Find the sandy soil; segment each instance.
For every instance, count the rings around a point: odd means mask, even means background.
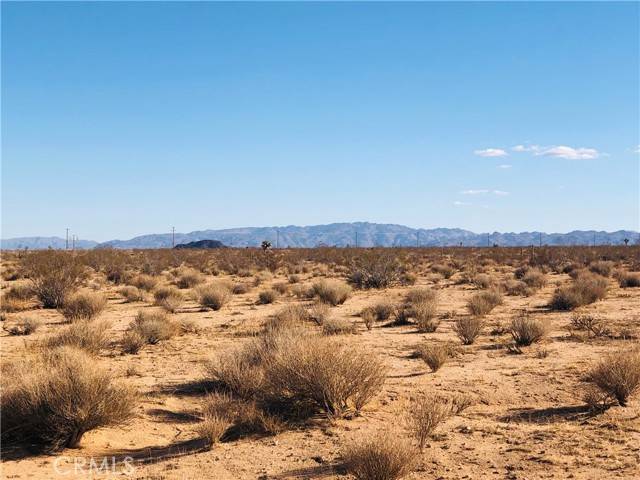
[[[333,421],[317,419],[307,427],[264,438],[248,438],[219,444],[209,451],[195,433],[200,411],[204,360],[247,339],[267,317],[289,302],[311,303],[286,295],[272,305],[256,305],[257,294],[264,286],[252,288],[248,294],[236,295],[221,311],[202,311],[193,301],[186,301],[175,317],[192,319],[203,329],[198,333],[184,334],[161,344],[145,346],[138,355],[122,355],[116,343],[139,309],[152,308],[150,302],[124,303],[115,286],[104,286],[109,299],[107,308],[100,318],[113,322],[113,348],[101,354],[99,360],[117,376],[136,386],[144,394],[135,419],[128,425],[88,432],[77,449],[69,449],[56,456],[5,458],[2,464],[2,479],[96,478],[171,479],[239,479],[348,478],[340,466],[340,448],[351,439],[373,434],[393,424],[401,429],[408,396],[418,390],[470,394],[476,403],[441,426],[418,462],[417,470],[407,478],[460,479],[587,479],[640,478],[640,396],[636,395],[626,408],[615,407],[594,416],[581,401],[582,375],[603,353],[638,343],[638,339],[590,338],[569,332],[571,313],[549,312],[545,307],[557,283],[570,281],[567,275],[548,274],[549,284],[530,298],[510,296],[487,317],[489,326],[474,345],[462,347],[462,354],[433,374],[420,359],[412,358],[413,349],[426,338],[458,342],[447,312],[466,315],[465,302],[477,289],[428,275],[420,276],[417,286],[438,288],[442,321],[436,333],[420,334],[411,326],[376,325],[368,332],[357,315],[365,307],[381,299],[399,300],[411,287],[354,292],[344,305],[332,308],[332,315],[358,322],[359,334],[340,337],[342,341],[364,345],[382,357],[390,370],[383,392],[354,419]],[[582,309],[605,317],[615,331],[640,332],[640,289],[620,289],[613,279],[606,299]],[[506,324],[521,308],[550,320],[553,328],[547,340],[516,355],[505,349],[509,335],[491,335],[492,325]],[[64,319],[57,311],[40,309],[8,315],[7,323],[23,315],[41,318],[45,324],[34,334],[26,337],[10,336],[3,330],[0,342],[4,362],[19,359],[25,346],[40,341],[60,328]],[[113,473],[91,475],[81,468],[74,474],[74,462],[105,458],[117,462]],[[503,279],[512,276],[510,268],[499,267],[502,272],[493,274]],[[303,284],[313,281],[309,273],[303,276]],[[285,281],[282,275],[266,284]],[[124,460],[132,457],[131,468]]]

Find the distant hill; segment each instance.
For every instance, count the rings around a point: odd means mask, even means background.
[[[433,246],[483,246],[495,244],[503,246],[556,245],[591,245],[594,241],[600,245],[612,244],[621,245],[626,237],[633,244],[637,244],[640,237],[638,232],[623,230],[614,232],[594,231],[574,231],[567,233],[524,232],[516,233],[476,233],[466,230],[453,228],[415,229],[401,225],[358,222],[311,226],[252,227],[217,230],[207,230],[175,234],[175,244],[182,244],[204,240],[215,239],[230,247],[259,247],[263,240],[270,240],[274,247],[315,247],[320,245],[333,246],[355,246],[357,236],[357,245],[362,247],[381,246],[387,247],[400,246]],[[91,248],[96,246],[100,248],[134,249],[151,248],[172,248],[172,234],[146,234],[127,240],[113,240],[99,244],[89,241],[76,241],[77,248]],[[40,237],[28,237],[26,238],[2,240],[2,249],[29,248],[64,248],[64,239],[54,237],[47,239]]]
[[[226,246],[221,242],[217,240],[210,240],[206,239],[208,240],[204,240],[196,241],[177,245],[173,248],[178,249],[212,249],[225,248]]]
[[[45,249],[49,248],[56,249],[64,249],[66,246],[66,241],[64,238],[56,237],[19,237],[21,238],[4,239],[0,241],[0,247],[4,250],[35,249]],[[96,247],[99,242],[88,240],[75,240],[75,247],[79,249],[90,249]],[[72,241],[69,239],[69,249],[72,245]]]

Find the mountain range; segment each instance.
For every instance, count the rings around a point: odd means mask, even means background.
[[[567,233],[524,232],[516,233],[476,233],[466,230],[454,228],[414,229],[403,225],[356,222],[312,226],[252,227],[217,230],[206,230],[174,234],[175,245],[202,240],[217,240],[230,247],[258,247],[264,239],[270,241],[274,247],[314,247],[322,245],[331,246],[391,247],[408,246],[485,246],[489,245],[510,246],[549,245],[592,245],[623,244],[625,238],[632,244],[640,243],[640,233],[623,229],[615,232],[593,231],[574,231]],[[131,249],[156,248],[172,248],[172,233],[140,235],[128,240],[112,240],[101,243],[89,240],[76,240],[75,245],[79,249],[102,248]],[[57,237],[23,237],[0,240],[0,247],[6,250],[27,249],[65,248],[65,239]]]

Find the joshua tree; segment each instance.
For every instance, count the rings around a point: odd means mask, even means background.
[[[627,239],[626,237],[623,241],[626,247],[627,245],[628,247],[629,241],[628,237]]]
[[[265,251],[269,250],[272,246],[272,244],[270,241],[266,240],[263,240],[261,244],[261,248]]]

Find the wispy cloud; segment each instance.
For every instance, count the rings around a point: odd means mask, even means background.
[[[499,167],[497,168],[504,169],[508,169],[512,168],[512,165],[508,164],[502,164],[497,166]]]
[[[464,190],[460,192],[461,194],[466,195],[476,195],[485,194],[489,193],[489,190],[483,189],[471,189],[467,190]]]
[[[554,146],[542,149],[534,154],[537,156],[549,156],[559,158],[574,160],[596,159],[603,154],[594,148],[583,148],[585,147],[575,148],[561,145],[559,146]]]
[[[505,150],[498,148],[488,148],[484,149],[474,150],[474,154],[478,156],[485,157],[501,157],[508,156],[508,154]]]
[[[473,203],[458,201],[454,201],[453,204],[455,206],[471,206],[472,204]]]
[[[540,146],[536,145],[524,145],[520,144],[513,147],[510,149],[516,152],[536,152],[540,150]]]
[[[478,189],[471,189],[467,190],[464,190],[459,192],[460,194],[465,195],[483,195],[492,194],[498,196],[505,196],[509,195],[509,192],[504,191],[500,190]]]
[[[634,153],[636,153],[640,154],[640,145],[638,145],[634,150],[633,149]]]

